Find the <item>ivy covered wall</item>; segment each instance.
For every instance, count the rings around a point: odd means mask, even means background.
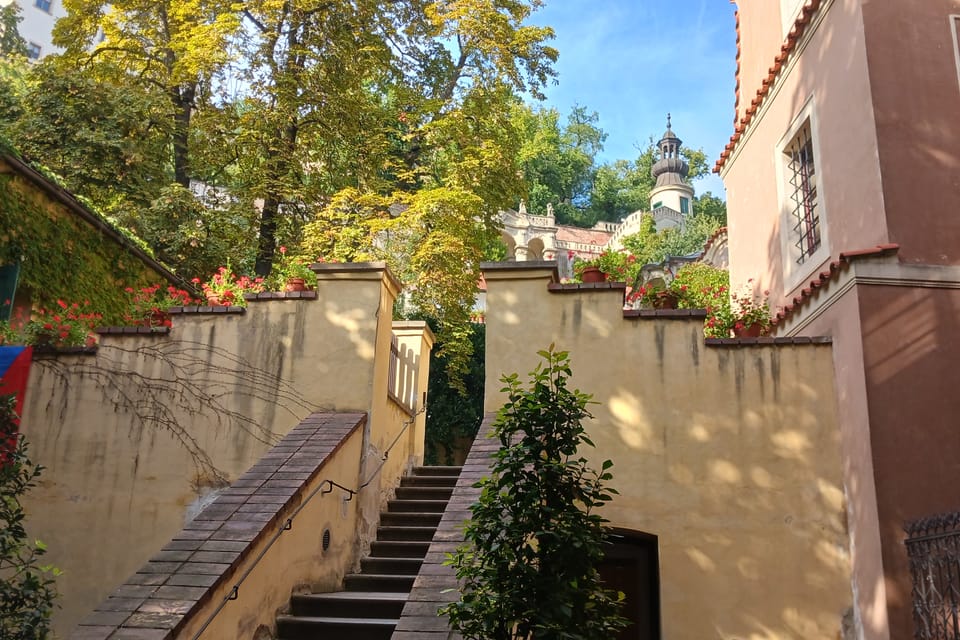
[[[105,324],[119,320],[127,306],[125,287],[139,287],[166,281],[179,284],[171,273],[150,259],[146,253],[61,188],[16,158],[2,152],[0,156],[0,265],[20,263],[18,292],[28,291],[32,305],[50,308],[59,300],[78,302],[90,301],[91,307],[104,314]]]

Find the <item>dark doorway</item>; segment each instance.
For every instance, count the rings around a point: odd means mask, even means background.
[[[632,623],[617,636],[615,640],[661,640],[660,626],[659,571],[658,544],[656,536],[637,532],[614,530],[604,558],[599,567],[600,576],[608,588],[623,592],[626,596],[622,613]]]

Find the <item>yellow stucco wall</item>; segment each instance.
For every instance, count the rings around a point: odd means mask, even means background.
[[[253,562],[266,546],[268,539],[251,549],[246,559],[236,570],[236,576],[243,576],[249,568],[254,567],[240,587],[238,598],[226,604],[200,636],[200,640],[254,638],[258,627],[274,628],[277,611],[289,605],[291,586],[303,586],[315,591],[333,591],[337,589],[356,555],[357,500],[346,500],[349,494],[335,488],[330,494],[317,493],[296,516],[291,529],[281,535],[259,563],[254,566]],[[315,480],[303,490],[307,497],[329,479],[349,488],[358,486],[357,463],[362,449],[363,431],[358,429],[327,461]],[[183,638],[192,639],[231,590],[235,580],[230,580],[213,593],[203,611],[192,618],[178,635]],[[330,547],[323,551],[321,531],[330,530]]]
[[[622,318],[622,291],[606,289],[568,293],[547,293],[550,269],[485,270],[487,284],[486,411],[496,411],[505,401],[499,376],[518,371],[523,378],[540,361],[535,352],[552,344],[572,354],[572,386],[594,395],[587,431],[598,448],[584,452],[597,467],[604,458],[613,460],[614,485],[621,494],[603,511],[612,526],[656,535],[659,541],[663,639],[686,638],[836,640],[853,601],[830,345],[706,347],[698,319]]]
[[[373,473],[407,417],[386,394],[392,306],[399,287],[383,265],[329,265],[320,272],[316,300],[275,300],[251,302],[244,314],[186,314],[175,316],[170,336],[103,336],[97,354],[45,356],[32,364],[22,425],[34,460],[47,467],[38,486],[27,497],[28,532],[49,545],[48,560],[65,572],[57,581],[63,608],[54,616],[57,631],[63,634],[156,552],[209,500],[209,494],[241,474],[303,418],[316,410],[368,412],[369,417],[354,464],[354,476],[371,484],[357,499],[357,549],[370,542],[381,507],[406,468],[422,459],[422,446],[401,437],[381,471]]]

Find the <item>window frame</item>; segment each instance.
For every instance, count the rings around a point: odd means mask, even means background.
[[[45,13],[52,14],[53,0],[34,0],[33,4],[35,8],[45,12]]]
[[[681,196],[679,199],[680,207],[680,214],[690,214],[690,198],[685,197]]]
[[[799,111],[774,149],[780,211],[780,242],[784,292],[788,294],[819,269],[831,255],[828,234],[828,211],[823,184],[824,178],[818,122],[814,99],[812,95]],[[800,261],[801,251],[797,244],[800,236],[794,230],[796,223],[796,204],[792,197],[795,191],[790,182],[792,177],[790,166],[792,159],[788,152],[806,128],[809,132],[809,143],[811,147],[815,181],[814,186],[816,192],[814,210],[818,227],[819,245]]]
[[[40,60],[42,53],[42,45],[32,41],[28,41],[27,46],[27,57],[29,61],[34,62]]]

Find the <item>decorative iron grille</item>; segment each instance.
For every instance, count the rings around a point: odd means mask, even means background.
[[[788,156],[787,175],[790,204],[793,221],[792,232],[798,252],[797,264],[801,264],[819,248],[821,240],[817,190],[817,174],[814,157],[810,125],[808,121],[797,133],[795,137],[783,152]]]
[[[916,640],[960,640],[960,511],[926,518],[907,523],[904,528],[907,534],[906,545],[913,580],[912,595]]]

